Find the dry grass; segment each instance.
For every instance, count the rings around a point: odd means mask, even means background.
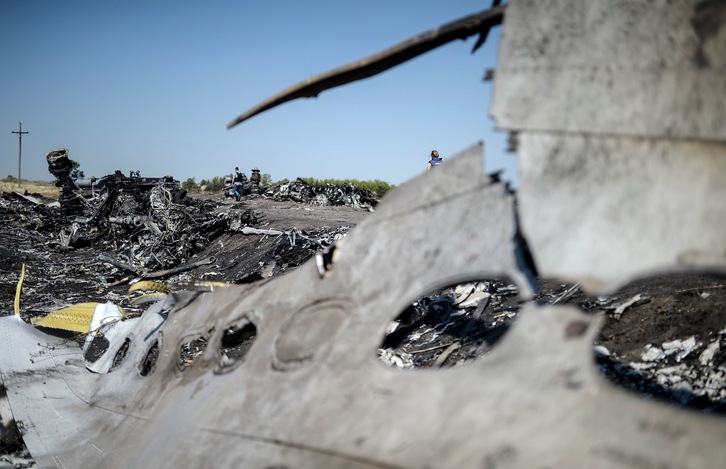
[[[0,180],[0,193],[5,192],[15,192],[24,193],[26,192],[36,194],[40,194],[46,197],[53,198],[58,198],[60,192],[59,188],[54,185],[54,182],[38,181],[31,181],[23,180],[19,185],[17,179],[13,178],[5,178]]]

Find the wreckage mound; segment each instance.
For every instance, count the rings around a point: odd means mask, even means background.
[[[377,205],[378,199],[372,191],[358,187],[350,183],[336,184],[327,184],[323,186],[314,186],[299,178],[296,181],[284,184],[270,186],[264,193],[265,197],[280,201],[291,201],[320,206],[351,206],[371,210]]]
[[[48,201],[13,193],[5,193],[0,200],[0,238],[2,242],[2,315],[12,314],[15,288],[22,265],[26,263],[27,273],[23,287],[22,312],[47,313],[60,307],[87,301],[105,301],[120,302],[125,298],[129,282],[139,278],[158,278],[172,281],[209,280],[233,283],[243,283],[280,274],[303,263],[317,251],[331,244],[359,222],[370,210],[347,206],[315,206],[254,196],[241,202],[227,201],[222,196],[188,197],[180,205],[163,196],[155,200],[152,191],[146,200],[120,194],[106,212],[95,222],[92,216],[80,218],[63,216],[56,201]]]

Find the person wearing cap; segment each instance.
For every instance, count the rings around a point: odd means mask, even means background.
[[[430,159],[428,162],[427,167],[427,171],[430,171],[433,167],[438,165],[442,163],[443,159],[439,157],[439,154],[437,150],[432,150],[430,155]]]

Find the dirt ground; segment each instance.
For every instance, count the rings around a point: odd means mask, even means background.
[[[726,322],[726,279],[717,276],[680,274],[682,275],[663,275],[633,282],[622,289],[615,295],[624,300],[640,293],[650,297],[650,301],[637,307],[623,315],[620,320],[609,320],[601,332],[599,342],[616,352],[624,360],[636,360],[642,352],[644,343],[659,344],[673,339],[695,335],[697,339],[705,341],[725,332]],[[722,361],[726,360],[723,350],[721,355]]]
[[[606,314],[606,321],[594,345],[606,348],[609,355],[595,354],[601,371],[615,383],[632,391],[675,404],[716,413],[726,413],[726,349],[722,346],[726,332],[726,278],[717,275],[682,273],[680,274],[657,275],[632,282],[607,297],[592,297],[579,292],[569,302],[588,312]],[[624,311],[618,320],[613,311],[613,305],[624,303],[638,295],[644,299]],[[667,351],[667,356],[660,355],[657,359],[648,358],[646,352],[650,349]],[[689,341],[696,344],[693,349],[679,347]],[[680,353],[668,353],[668,346],[675,346]]]
[[[452,315],[451,311],[432,307],[444,292],[433,292],[399,315],[403,326],[391,334],[380,350],[398,367],[403,356],[411,356],[413,366],[457,366],[489,351],[506,332],[522,305],[528,301],[576,305],[589,314],[603,314],[608,317],[596,343],[600,351],[593,356],[605,375],[618,384],[638,392],[679,404],[715,412],[726,411],[726,348],[718,345],[726,332],[726,278],[701,274],[657,275],[634,282],[605,298],[586,295],[575,285],[552,279],[541,279],[539,295],[523,302],[517,295],[516,288],[505,281],[482,279],[490,296],[489,303],[477,311],[473,306],[463,314]],[[214,261],[173,277],[174,281],[207,280],[244,283],[283,274],[308,260],[321,246],[346,233],[371,213],[367,210],[349,206],[317,206],[259,198],[248,198],[240,202],[214,195],[196,198],[220,212],[249,211],[257,229],[284,231],[285,235],[246,235],[239,232],[227,232],[215,238],[188,262],[214,257]],[[136,309],[128,303],[129,273],[100,260],[98,250],[90,246],[67,250],[57,246],[52,220],[8,208],[0,212],[0,315],[12,315],[15,291],[22,264],[27,266],[21,301],[21,315],[42,314],[73,303],[115,301],[132,312]],[[693,381],[709,387],[709,393],[700,392],[698,383],[674,393],[672,386],[651,368],[650,375],[632,363],[644,362],[644,353],[651,347],[665,350],[674,340],[680,348],[658,358],[658,368],[680,367],[683,375],[694,374]],[[425,353],[415,349],[415,331],[434,330],[445,320],[450,326],[446,334],[440,334]],[[615,307],[640,294],[642,300],[625,309],[618,321],[614,316]],[[294,246],[279,241],[291,236],[299,237]],[[695,344],[690,350],[685,344],[692,336]],[[707,347],[713,343],[710,355],[704,358]]]

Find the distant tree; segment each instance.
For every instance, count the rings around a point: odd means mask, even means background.
[[[281,185],[288,184],[290,181],[286,178],[284,178],[280,180],[275,182],[274,185]]]
[[[182,188],[186,189],[188,191],[197,191],[200,189],[200,185],[196,183],[195,178],[191,177],[181,183]]]
[[[260,186],[265,187],[269,186],[272,184],[272,180],[271,175],[267,173],[263,173],[261,177]]]
[[[77,162],[69,159],[69,160],[71,164],[71,170],[70,177],[75,180],[76,179],[83,179],[85,176],[84,172],[80,169],[80,163]]]
[[[389,191],[396,187],[382,180],[374,180],[370,181],[363,181],[358,184],[362,187],[372,191],[380,198],[381,198]]]
[[[224,185],[224,180],[225,176],[216,176],[206,183],[206,192],[222,192]]]

